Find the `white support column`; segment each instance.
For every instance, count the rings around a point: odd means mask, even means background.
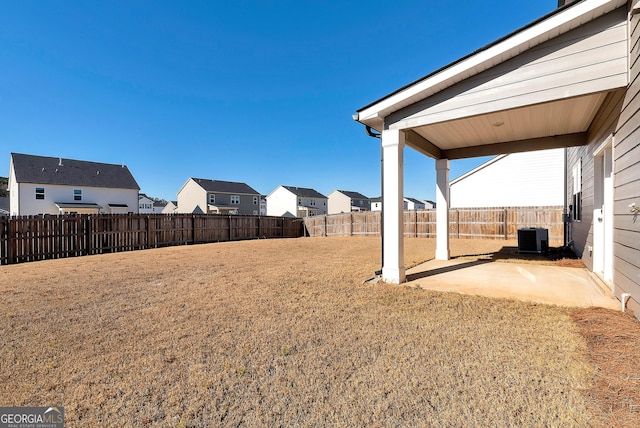
[[[449,241],[449,179],[450,161],[447,159],[436,160],[437,177],[436,178],[437,185],[436,194],[436,250],[435,258],[438,260],[449,260],[450,256]]]
[[[394,130],[383,130],[382,135],[383,169],[383,200],[382,204],[383,214],[383,254],[382,281],[397,284],[403,283],[406,279],[404,263],[403,186],[403,158],[405,142],[405,136],[402,131]]]

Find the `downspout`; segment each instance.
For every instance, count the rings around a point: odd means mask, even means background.
[[[375,276],[379,276],[382,275],[382,267],[384,260],[384,221],[383,217],[384,213],[384,205],[381,210],[380,218],[381,238],[381,268],[374,272]],[[384,201],[384,168],[383,149],[380,143],[380,157],[381,179],[381,203],[385,202]],[[366,132],[369,137],[376,138],[381,140],[381,134],[375,133],[369,125],[365,125]]]

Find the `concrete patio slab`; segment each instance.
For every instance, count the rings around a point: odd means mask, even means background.
[[[498,298],[506,298],[572,307],[589,307],[594,306],[620,310],[620,303],[600,281],[587,268],[564,267],[548,265],[502,262],[498,262],[488,259],[480,258],[476,259],[455,259],[446,261],[432,260],[407,270],[407,285],[431,290],[462,293]]]

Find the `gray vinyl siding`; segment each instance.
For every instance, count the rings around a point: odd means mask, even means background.
[[[571,234],[570,238],[574,243],[574,250],[589,269],[593,270],[593,253],[588,249],[593,247],[593,221],[594,199],[594,183],[595,179],[594,168],[594,151],[614,132],[616,125],[619,121],[619,116],[625,94],[625,90],[618,90],[609,94],[595,118],[589,131],[589,145],[581,147],[567,148],[567,203],[571,204],[573,193],[573,173],[574,167],[580,160],[582,164],[582,221],[571,223]]]
[[[629,48],[630,84],[626,90],[610,93],[605,103],[597,115],[589,131],[589,146],[567,149],[567,200],[570,201],[573,193],[572,170],[578,159],[582,158],[583,212],[582,221],[571,224],[575,250],[589,268],[593,269],[593,262],[589,248],[593,243],[592,226],[593,228],[594,162],[593,153],[611,133],[615,131],[613,142],[614,200],[613,235],[613,275],[614,293],[620,299],[623,292],[632,295],[626,307],[640,315],[640,219],[630,212],[629,206],[632,202],[640,205],[640,64],[639,56],[640,15],[636,15],[631,18]]]
[[[640,218],[630,213],[629,204],[634,203],[640,205],[640,64],[639,56],[640,46],[640,15],[633,15],[630,22],[629,60],[630,64],[630,83],[627,91],[614,142],[613,156],[615,177],[614,184],[614,263],[613,276],[616,294],[619,298],[622,293],[632,294],[627,306],[639,316],[640,312]]]
[[[593,245],[592,224],[593,219],[594,163],[593,156],[589,155],[597,143],[593,143],[588,146],[567,149],[567,172],[568,176],[567,185],[567,197],[568,205],[572,204],[572,198],[574,193],[573,180],[573,169],[581,161],[582,200],[581,219],[578,221],[572,221],[570,225],[571,230],[570,239],[573,243],[573,247],[576,255],[582,258],[586,266],[591,270],[593,269],[593,262],[592,255],[588,248]]]
[[[240,203],[236,205],[231,205],[231,198],[232,194],[209,192],[207,194],[207,201],[210,194],[215,194],[215,204],[238,208],[238,214],[245,215],[260,215],[260,198],[259,194],[252,195],[246,194],[234,194],[239,197]],[[255,196],[257,202],[254,206],[253,200]]]

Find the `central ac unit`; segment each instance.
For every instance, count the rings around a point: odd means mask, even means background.
[[[548,229],[542,228],[527,228],[518,230],[518,252],[521,253],[541,253],[539,254],[547,253],[549,248],[548,241]]]

